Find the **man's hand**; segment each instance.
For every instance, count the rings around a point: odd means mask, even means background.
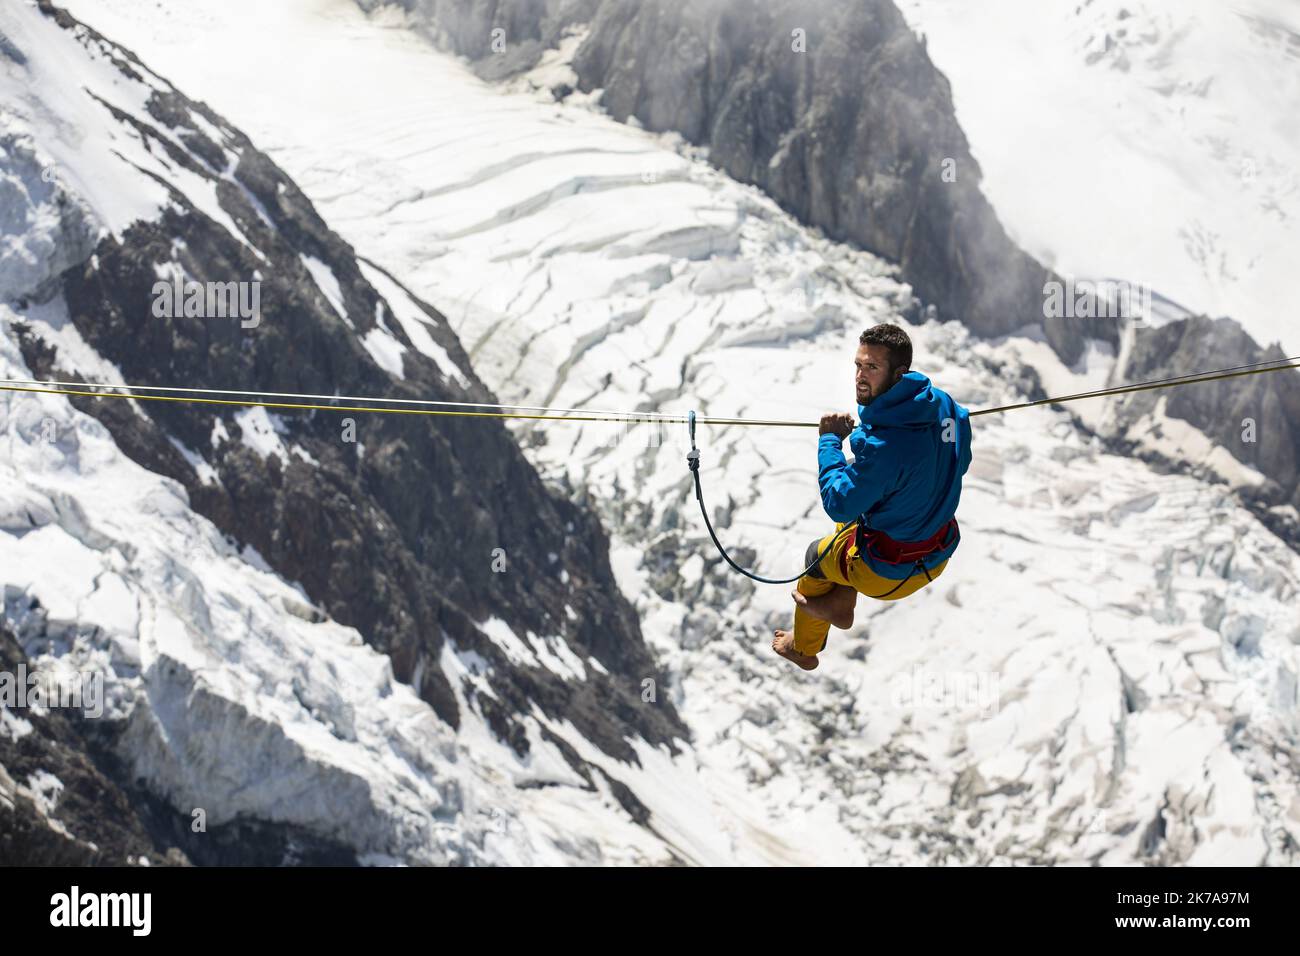
[[[834,434],[844,440],[854,429],[854,420],[852,415],[841,413],[829,413],[821,417],[819,429],[819,435]]]

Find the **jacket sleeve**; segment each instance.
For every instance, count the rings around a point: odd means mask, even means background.
[[[884,497],[887,489],[883,487],[880,461],[884,443],[868,434],[864,451],[850,465],[842,452],[842,439],[832,433],[820,436],[818,453],[819,483],[823,506],[830,519],[839,522],[849,522],[868,510]]]

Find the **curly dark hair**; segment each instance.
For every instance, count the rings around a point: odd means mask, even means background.
[[[901,367],[910,368],[913,356],[912,343],[906,332],[896,325],[886,323],[876,325],[862,332],[859,344],[884,346],[889,351],[891,371]]]

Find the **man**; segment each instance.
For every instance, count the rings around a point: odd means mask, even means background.
[[[820,494],[825,511],[836,524],[835,533],[809,545],[804,562],[809,564],[834,540],[834,544],[816,568],[800,579],[792,595],[796,603],[794,631],[776,630],[772,648],[807,671],[815,668],[832,624],[841,629],[851,628],[858,593],[880,600],[898,600],[916,592],[941,575],[960,540],[955,518],[963,477],[971,462],[969,413],[920,373],[911,371],[912,347],[908,334],[893,324],[879,324],[862,333],[855,360],[859,427],[848,414],[826,414],[820,421],[818,457]],[[841,445],[848,436],[855,459],[847,463]]]

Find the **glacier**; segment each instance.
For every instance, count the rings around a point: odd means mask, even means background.
[[[451,732],[350,629],[290,614],[304,594],[226,547],[167,480],[127,462],[97,425],[56,397],[8,401],[0,425],[12,451],[4,464],[5,598],[39,596],[43,627],[60,624],[77,663],[112,667],[122,713],[136,694],[156,694],[189,759],[178,762],[149,718],[129,728],[137,765],[181,806],[242,756],[222,749],[222,725],[259,726],[294,777],[219,793],[222,805],[338,831],[371,862],[490,862],[1295,864],[1300,794],[1295,778],[1300,558],[1231,498],[1261,476],[1224,455],[1215,474],[1172,474],[1109,450],[1097,435],[1105,407],[1039,408],[979,420],[961,516],[966,542],[944,578],[905,604],[872,606],[850,633],[835,632],[817,675],[797,674],[769,653],[767,637],[793,613],[784,589],[754,587],[718,563],[694,507],[681,428],[516,423],[511,428],[538,472],[599,514],[612,536],[611,564],[669,681],[642,700],[671,699],[693,734],[679,755],[632,740],[640,766],[613,760],[568,723],[534,711],[525,720],[533,757],[522,765],[463,696],[468,685],[491,695],[491,676],[472,655],[446,646],[441,660],[467,719]],[[145,9],[122,0],[74,1],[68,8],[249,131],[359,253],[447,315],[479,374],[505,401],[804,420],[849,403],[849,357],[860,328],[897,317],[912,295],[889,264],[805,229],[758,191],[731,181],[673,134],[653,135],[603,116],[596,96],[552,100],[563,57],[506,84],[490,85],[416,36],[393,9],[366,16],[348,2],[197,0]],[[703,477],[723,540],[764,573],[794,573],[809,539],[826,532],[812,477],[816,441],[806,429],[702,428]],[[920,368],[972,409],[1023,399],[1026,381],[1058,394],[1102,384],[1119,357],[1100,346],[1068,368],[1031,332],[983,342],[950,321],[912,326]],[[612,794],[581,791],[555,741],[622,781],[649,812],[643,824],[630,820]],[[489,623],[494,640],[581,680],[583,661]],[[88,202],[109,228],[159,199],[132,179],[139,210]],[[1,342],[0,373],[26,377],[13,343]],[[43,419],[53,418],[67,448],[38,440]],[[994,694],[996,705],[958,690],[972,683]],[[1175,454],[1198,440],[1183,427]],[[474,853],[458,833],[481,834]],[[1188,288],[1176,273],[1161,288]]]

